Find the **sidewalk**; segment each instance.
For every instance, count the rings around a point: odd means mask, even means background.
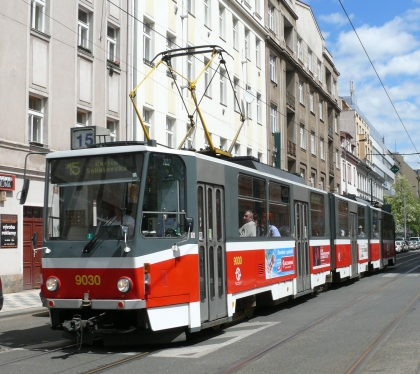
[[[0,312],[0,318],[16,315],[30,313],[39,312],[43,311],[47,312],[49,310],[47,308],[43,307],[39,296],[40,290],[38,289],[31,290],[27,290],[20,292],[16,293],[4,294],[4,301],[2,310]]]

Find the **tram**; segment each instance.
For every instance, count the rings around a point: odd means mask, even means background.
[[[332,283],[358,277],[396,263],[394,240],[394,221],[391,213],[351,196],[341,196],[308,186],[299,176],[261,163],[253,157],[233,157],[226,151],[214,149],[209,135],[210,152],[197,152],[189,150],[158,147],[150,138],[133,99],[134,106],[145,133],[145,142],[104,142],[85,148],[56,152],[46,155],[44,229],[33,237],[34,251],[42,250],[42,303],[49,311],[52,328],[64,331],[69,336],[88,343],[99,337],[114,344],[118,341],[148,343],[175,340],[209,327],[216,328],[241,314],[251,317],[256,306],[278,303],[326,288]],[[222,51],[214,46],[208,46],[203,48],[223,63]],[[169,60],[178,53],[173,50],[157,66],[163,62],[170,74],[174,73]],[[187,82],[195,104],[195,82]],[[25,180],[21,203],[25,200],[29,183]],[[197,105],[196,110],[208,135],[201,111]],[[91,142],[96,136],[85,132],[85,138]],[[42,247],[38,248],[37,237],[42,235]],[[74,139],[83,140],[83,129]],[[178,52],[184,57],[188,48]],[[199,47],[195,47],[191,53],[198,53]]]
[[[146,144],[117,145],[111,142],[113,146],[58,152],[46,156],[46,178],[42,270],[43,280],[41,290],[44,306],[49,309],[52,327],[76,334],[85,329],[84,339],[107,336],[111,333],[134,331],[138,337],[160,331],[170,338],[228,322],[239,312],[251,316],[255,305],[279,302],[314,292],[331,284],[395,264],[394,233],[393,217],[390,213],[350,197],[340,196],[307,186],[300,177],[261,163],[251,157],[221,159],[190,151],[162,149]],[[259,236],[241,236],[240,229],[246,211],[259,216]],[[277,226],[280,236],[271,236],[267,228]],[[360,225],[363,229],[363,237],[357,232]]]

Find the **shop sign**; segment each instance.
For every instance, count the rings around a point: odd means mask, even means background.
[[[0,174],[0,190],[15,190],[15,176],[13,175]]]
[[[1,248],[17,248],[17,225],[18,227],[17,220],[17,215],[1,214],[0,217],[0,236]]]

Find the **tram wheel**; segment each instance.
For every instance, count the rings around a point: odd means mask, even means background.
[[[249,319],[253,317],[255,310],[255,306],[249,306],[245,308],[244,307],[244,312],[246,317]]]

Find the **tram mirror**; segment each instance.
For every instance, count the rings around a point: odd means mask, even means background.
[[[20,200],[19,201],[20,205],[21,205],[25,204],[27,196],[29,189],[30,180],[28,179],[24,179],[23,185],[20,196]]]
[[[193,218],[191,217],[185,217],[184,222],[185,231],[191,231],[189,232],[193,231]]]
[[[32,240],[32,243],[34,248],[37,247],[38,237],[38,232],[34,232],[33,236],[31,240]]]

